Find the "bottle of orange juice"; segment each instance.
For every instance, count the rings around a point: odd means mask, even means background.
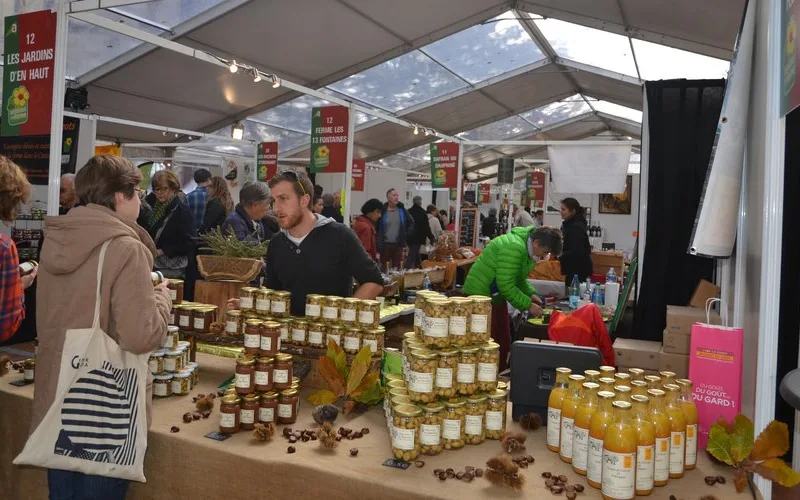
[[[613,401],[614,421],[608,425],[605,431],[603,444],[601,493],[604,500],[632,500],[635,496],[636,470],[636,454],[638,442],[638,434],[632,418],[632,404],[627,401]]]
[[[655,453],[654,486],[664,486],[668,483],[669,477],[670,453],[670,438],[671,426],[669,416],[666,412],[665,407],[665,392],[660,389],[650,389],[647,394],[650,399],[648,418],[655,426]]]
[[[631,400],[632,391],[631,387],[622,385],[618,385],[614,387],[614,391],[616,395],[616,400],[630,402]]]
[[[568,378],[571,373],[571,369],[563,367],[556,368],[556,379],[555,384],[549,395],[547,418],[547,448],[554,452],[558,452],[560,447],[560,432],[561,408],[563,399],[567,392],[568,384]]]
[[[648,375],[643,378],[648,384],[648,389],[662,389],[661,377],[654,375]]]
[[[613,421],[613,408],[612,404],[616,396],[613,392],[607,391],[600,391],[598,394],[598,407],[591,420],[588,450],[587,473],[587,482],[595,488],[600,489],[602,480],[602,466],[603,442],[606,428]]]
[[[686,417],[679,401],[680,391],[680,387],[675,384],[667,384],[663,386],[666,393],[665,409],[670,419],[671,428],[670,437],[670,465],[669,472],[670,478],[681,478],[684,474],[686,443]]]
[[[597,393],[599,389],[599,384],[591,382],[585,382],[583,385],[583,397],[577,411],[575,416],[573,436],[573,446],[572,467],[575,472],[581,475],[586,475],[588,456],[588,447],[589,433],[592,417],[597,409]]]
[[[685,470],[691,470],[695,468],[697,459],[698,421],[698,415],[697,408],[693,400],[693,384],[691,380],[687,379],[677,379],[677,382],[681,388],[680,403],[686,417],[686,440],[685,463]]]
[[[585,379],[583,375],[573,374],[569,376],[569,387],[565,396],[562,402],[560,434],[560,446],[559,453],[561,460],[570,464],[572,460],[573,444],[574,419],[582,397],[582,385]]]
[[[631,380],[632,395],[641,395],[646,396],[647,394],[648,387],[646,382],[642,380]]]
[[[632,381],[637,380],[644,380],[644,370],[639,368],[631,368],[627,371],[630,375]]]
[[[601,366],[600,365],[599,370],[601,374],[601,378],[605,377],[612,378],[613,378],[615,373],[616,373],[616,369],[612,366]]]
[[[672,384],[676,384],[676,373],[671,371],[660,371],[659,373],[661,380],[662,385]]]
[[[626,386],[630,387],[631,377],[630,373],[623,373],[622,372],[614,374],[615,382],[615,386]]]
[[[636,459],[636,481],[635,492],[637,496],[646,496],[651,494],[654,488],[655,446],[655,425],[647,419],[649,408],[649,398],[644,395],[632,395],[633,413],[633,422],[637,430],[638,438]]]
[[[612,375],[612,377],[602,377],[597,380],[600,385],[600,390],[603,391],[614,392],[615,380]]]
[[[599,371],[597,370],[593,370],[589,369],[591,370],[586,370],[585,369],[584,374],[586,381],[587,382],[598,382],[599,379],[601,375]]]

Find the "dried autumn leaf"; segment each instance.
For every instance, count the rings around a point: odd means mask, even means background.
[[[783,460],[776,458],[771,458],[760,463],[756,470],[757,473],[774,482],[778,483],[782,486],[789,488],[796,486],[800,481],[800,474],[787,465]]]
[[[347,400],[343,406],[343,413],[346,415],[352,412],[355,406],[355,401],[351,400]]]
[[[322,390],[318,390],[308,395],[307,400],[310,403],[316,406],[332,403],[338,399],[337,395],[330,391],[331,390],[323,389]]]
[[[350,394],[358,388],[367,372],[371,363],[371,350],[370,346],[364,346],[356,355],[352,363],[349,376],[347,382],[347,394]]]
[[[719,460],[733,467],[737,463],[731,453],[731,441],[732,437],[721,425],[715,424],[710,429],[706,450]]]
[[[734,420],[733,432],[731,436],[730,448],[732,456],[736,463],[744,461],[750,454],[753,447],[754,439],[754,423],[747,417],[738,413]]]
[[[356,398],[366,390],[377,383],[380,376],[380,372],[376,370],[367,374],[357,388],[349,394],[352,397]]]
[[[317,364],[317,368],[320,374],[326,382],[331,392],[337,396],[343,396],[345,393],[345,382],[343,376],[337,369],[334,361],[327,357],[320,357]]]
[[[734,476],[734,484],[738,493],[742,493],[746,489],[747,485],[747,475],[744,471],[738,470]]]
[[[348,371],[346,355],[340,346],[332,340],[328,340],[328,344],[326,356],[334,362],[337,369],[342,375],[343,379],[346,379],[348,375]]]
[[[379,383],[375,382],[375,383],[368,387],[362,392],[358,396],[354,396],[354,398],[357,402],[369,405],[373,405],[379,403],[383,399],[384,395],[383,391]]]
[[[777,421],[772,421],[761,433],[755,441],[750,456],[754,461],[760,461],[779,457],[785,454],[789,448],[789,436],[787,424]]]

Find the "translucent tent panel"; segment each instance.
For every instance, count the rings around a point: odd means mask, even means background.
[[[464,132],[457,134],[460,138],[471,140],[501,140],[520,135],[524,133],[534,131],[535,127],[518,116],[514,116],[495,122]]]
[[[637,110],[598,99],[597,101],[590,101],[596,111],[605,113],[623,118],[640,123],[642,122],[642,111]]]
[[[297,147],[310,144],[310,134],[305,134],[284,129],[247,120],[242,121],[244,129],[243,139],[261,142],[278,142],[279,154]],[[214,147],[214,150],[226,152],[232,147],[238,149],[248,151],[247,155],[252,153],[250,146],[234,144]],[[226,137],[231,137],[231,126],[227,126],[213,133],[215,135]],[[220,142],[220,139],[210,138],[202,138],[198,140],[190,142],[189,145],[200,143],[209,143]]]
[[[676,79],[680,78],[693,79],[706,79],[727,78],[730,62],[661,45],[636,39],[632,40],[642,80]]]
[[[545,58],[543,53],[516,19],[513,12],[507,12],[484,23],[472,27],[425,46],[421,49],[450,70],[471,83],[476,83],[497,75],[510,71]]]
[[[172,28],[222,2],[222,0],[154,0],[120,7],[119,9],[127,13],[166,25]]]
[[[563,58],[634,77],[638,77],[634,60],[629,42],[627,37],[555,19],[535,20],[537,25],[559,56]]]
[[[394,168],[415,169],[424,165],[430,162],[430,144],[425,144],[409,150],[378,160],[380,164]]]
[[[257,114],[250,117],[255,120],[291,130],[304,133],[310,133],[311,129],[311,116],[313,107],[317,107],[333,105],[330,101],[308,95],[304,95],[285,103]],[[374,116],[366,114],[357,110],[354,115],[356,126],[376,119]],[[323,93],[336,94],[327,89],[322,89]]]
[[[465,82],[448,71],[420,51],[415,50],[344,79],[329,86],[338,92],[370,104],[384,110],[397,111],[432,99],[467,86]]]
[[[521,117],[540,128],[546,127],[561,121],[590,112],[591,109],[584,99],[578,94],[535,109],[522,114]]]

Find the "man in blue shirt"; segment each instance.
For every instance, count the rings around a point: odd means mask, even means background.
[[[187,203],[194,219],[196,229],[202,226],[208,196],[207,193],[208,186],[210,186],[212,176],[210,170],[201,168],[194,171],[194,178],[197,188],[187,195]]]

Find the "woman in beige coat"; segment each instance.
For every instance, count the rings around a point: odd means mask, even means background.
[[[113,156],[95,156],[79,172],[75,180],[76,191],[82,206],[74,208],[66,216],[47,218],[37,289],[37,324],[38,328],[37,377],[34,398],[32,432],[37,427],[53,403],[58,382],[65,332],[70,329],[89,328],[92,323],[95,301],[96,275],[100,249],[106,241],[111,240],[106,253],[102,274],[100,327],[124,350],[137,354],[146,354],[164,344],[171,302],[165,283],[154,288],[150,276],[156,247],[147,232],[136,224],[140,205],[138,193],[141,174],[128,160]],[[48,473],[51,500],[72,499],[111,500],[124,499],[129,483],[123,480],[52,469]],[[150,416],[151,380],[147,380],[148,420]]]

